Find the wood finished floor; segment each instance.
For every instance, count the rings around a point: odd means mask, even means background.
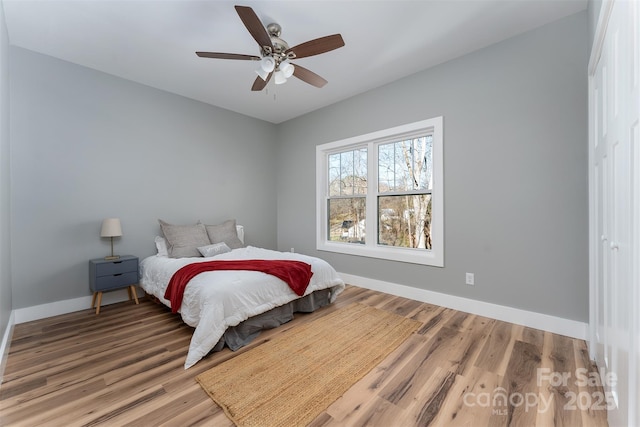
[[[606,426],[606,411],[593,399],[591,408],[584,403],[603,390],[590,382],[575,381],[576,369],[583,368],[595,373],[584,341],[574,339],[360,288],[349,286],[333,305],[310,314],[298,314],[294,320],[276,329],[264,332],[249,346],[240,351],[247,351],[290,329],[354,302],[362,303],[418,320],[424,325],[375,368],[314,420],[313,426]],[[0,393],[0,425],[15,426],[115,426],[233,426],[222,410],[214,404],[194,379],[196,375],[234,356],[228,349],[210,355],[185,372],[183,365],[192,330],[162,306],[143,298],[138,306],[128,302],[105,306],[97,317],[92,309],[16,325]],[[554,387],[545,379],[538,381],[538,368],[550,373],[571,373],[571,379]],[[582,402],[572,402],[574,396],[583,396]],[[527,401],[539,405],[527,408]]]

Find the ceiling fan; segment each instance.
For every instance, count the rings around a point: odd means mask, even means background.
[[[290,48],[287,42],[280,38],[281,30],[280,25],[273,23],[269,24],[266,29],[252,8],[244,6],[235,6],[236,11],[247,29],[260,47],[260,56],[240,54],[209,52],[195,52],[199,57],[223,59],[260,61],[260,65],[256,71],[258,75],[252,86],[251,91],[261,91],[274,75],[276,84],[284,83],[288,77],[294,76],[307,83],[319,88],[323,87],[328,81],[306,68],[291,63],[290,60],[303,58],[320,54],[339,48],[345,45],[341,35],[336,34],[314,39]]]

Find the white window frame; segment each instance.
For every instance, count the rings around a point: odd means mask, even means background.
[[[316,207],[318,213],[316,219],[316,246],[318,250],[440,267],[444,267],[443,162],[443,117],[429,119],[378,131],[316,146]],[[432,148],[433,186],[431,195],[432,209],[431,234],[432,238],[432,249],[422,249],[394,247],[378,244],[377,198],[378,172],[378,154],[377,147],[379,143],[397,141],[404,138],[424,135],[426,132],[433,135]],[[328,204],[329,194],[328,171],[328,158],[330,154],[364,146],[368,148],[367,163],[368,180],[366,210],[366,243],[358,244],[329,241],[328,236]]]

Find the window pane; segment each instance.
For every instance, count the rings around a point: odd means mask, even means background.
[[[328,199],[329,223],[329,240],[352,243],[365,243],[365,221],[366,197],[355,197],[351,198]]]
[[[349,151],[340,154],[340,166],[341,188],[341,195],[353,195],[353,185],[354,181],[353,170],[353,160],[354,158],[353,151]]]
[[[383,196],[378,198],[378,218],[379,230],[378,243],[382,245],[411,248],[431,249],[431,194],[422,194],[420,195]]]
[[[340,154],[332,154],[328,156],[328,166],[329,192],[329,196],[339,196],[341,187],[340,178]]]
[[[383,144],[378,147],[378,191],[383,192],[395,191],[395,144]]]
[[[354,190],[353,194],[359,194],[363,195],[367,193],[367,149],[363,148],[354,151],[354,170],[353,174],[355,178],[354,181]]]
[[[367,184],[367,149],[363,148],[329,155],[328,160],[329,196],[348,196],[358,194],[366,194]]]
[[[419,189],[433,189],[433,163],[432,159],[433,139],[432,134],[424,137],[417,139],[417,144],[419,148],[419,152],[423,163],[423,168]]]
[[[432,189],[432,135],[425,136],[397,142],[378,145],[378,174],[379,178],[378,189],[379,193]]]

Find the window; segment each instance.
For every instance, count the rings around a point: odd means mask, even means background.
[[[365,243],[365,231],[364,227],[366,215],[367,173],[367,148],[359,148],[339,153],[329,154],[328,158],[329,188],[328,208],[329,212],[328,240],[333,241],[343,241],[355,243]]]
[[[443,266],[443,187],[442,158],[443,144],[442,117],[431,119],[326,144],[317,147],[317,205],[319,214],[317,218],[317,249],[322,250],[437,266]]]

